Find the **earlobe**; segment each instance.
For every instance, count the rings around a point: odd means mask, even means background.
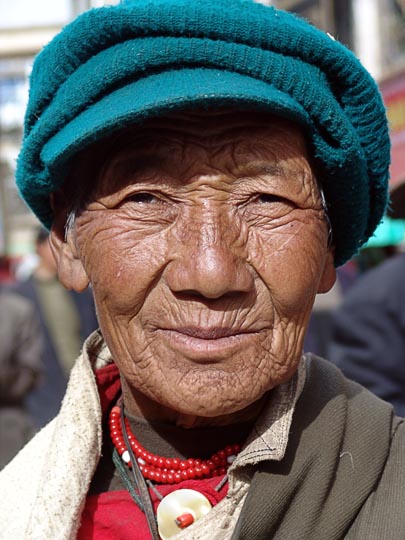
[[[334,247],[329,247],[325,260],[321,278],[318,287],[317,293],[326,293],[332,288],[335,283],[336,279],[336,270],[334,264]]]
[[[66,238],[63,237],[57,229],[57,225],[53,225],[50,234],[49,239],[51,248],[56,261],[57,267],[58,277],[61,283],[67,288],[77,292],[81,292],[87,288],[89,284],[89,280],[85,270],[76,246],[74,240],[72,231],[67,232]]]

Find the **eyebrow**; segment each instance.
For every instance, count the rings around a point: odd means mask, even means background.
[[[273,176],[285,176],[287,170],[276,163],[267,162],[255,161],[244,164],[237,168],[237,176],[241,177],[246,176],[261,174],[269,174]]]
[[[122,157],[112,161],[108,169],[116,174],[121,178],[131,178],[135,179],[142,172],[152,167],[155,167],[161,165],[162,159],[155,155],[141,155],[135,156],[129,156],[128,158]]]

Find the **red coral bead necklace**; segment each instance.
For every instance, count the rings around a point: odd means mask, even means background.
[[[177,458],[171,458],[159,456],[145,450],[136,438],[132,432],[127,418],[124,418],[125,427],[130,445],[139,465],[139,468],[144,478],[162,484],[174,484],[179,483],[185,480],[209,478],[226,474],[227,470],[241,449],[241,445],[237,444],[229,445],[213,454],[210,459],[205,460],[201,459],[188,459],[184,460]],[[130,457],[124,438],[121,425],[121,410],[120,406],[116,405],[111,410],[109,421],[110,433],[112,441],[119,455],[129,468],[132,468]]]

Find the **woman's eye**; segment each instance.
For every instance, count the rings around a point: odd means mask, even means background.
[[[125,202],[129,201],[130,202],[134,202],[140,204],[148,204],[155,203],[159,202],[159,199],[154,195],[150,193],[144,192],[140,192],[142,193],[135,193],[128,196],[125,200]]]
[[[259,217],[265,217],[271,219],[279,218],[286,215],[297,206],[294,203],[284,197],[277,194],[261,193],[257,193],[252,196],[245,208],[246,216]]]
[[[256,197],[256,201],[260,203],[268,203],[283,202],[284,200],[280,197],[275,195],[263,193],[264,194],[260,194]]]

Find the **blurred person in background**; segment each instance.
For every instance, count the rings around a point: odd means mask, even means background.
[[[405,416],[405,254],[397,252],[373,268],[360,275],[345,296],[342,303],[330,316],[330,340],[327,351],[327,357],[342,370],[347,377],[358,382],[394,406],[398,415]],[[388,215],[394,219],[405,219],[405,182],[400,182],[391,193],[391,207]],[[394,252],[392,247],[389,251]]]
[[[326,357],[328,344],[330,339],[330,330],[331,326],[330,322],[332,313],[341,302],[342,294],[340,284],[338,280],[338,272],[337,278],[335,283],[331,290],[324,295],[318,295],[315,300],[304,342],[304,350],[309,351],[322,357]]]
[[[57,414],[65,391],[68,378],[71,369],[80,352],[83,341],[90,333],[98,327],[91,288],[81,294],[65,289],[58,279],[56,263],[49,244],[49,233],[43,228],[39,228],[36,237],[36,253],[38,257],[38,261],[29,278],[15,285],[14,291],[28,299],[33,303],[44,338],[43,363],[43,375],[40,383],[28,397],[27,404],[37,427],[42,427]]]
[[[340,307],[330,314],[330,338],[327,357],[342,370],[347,377],[361,384],[383,399],[393,404],[398,415],[405,417],[405,254],[399,254],[390,258],[374,268],[362,274],[347,293]]]
[[[26,400],[29,393],[33,391],[39,382],[42,369],[41,359],[43,342],[37,318],[33,304],[20,296],[0,288],[0,435],[0,468],[6,465],[27,442],[35,432],[35,427],[26,406]]]
[[[336,269],[336,282],[330,291],[323,295],[317,295],[314,304],[304,342],[304,350],[309,351],[322,357],[328,358],[328,348],[331,340],[332,324],[332,315],[341,303],[345,294],[356,281],[359,274],[357,264],[353,258],[342,266]]]

